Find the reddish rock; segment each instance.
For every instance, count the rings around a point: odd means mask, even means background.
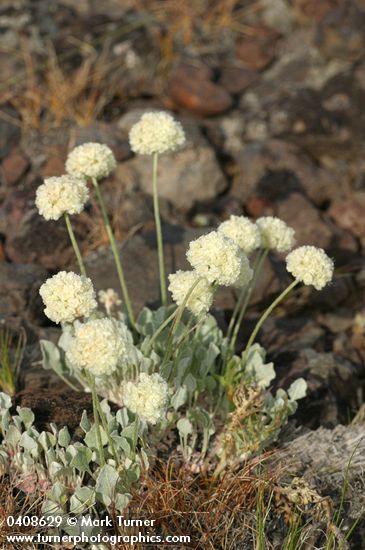
[[[13,149],[10,153],[4,160],[2,163],[1,168],[3,178],[6,184],[11,185],[15,184],[21,177],[27,169],[29,164],[28,161],[18,149]]]
[[[251,27],[250,34],[247,34],[237,45],[236,53],[241,62],[248,68],[256,70],[261,70],[268,66],[271,63],[275,56],[275,46],[280,35],[275,31],[267,27],[259,25],[255,27]]]
[[[218,82],[228,93],[233,94],[239,94],[243,92],[251,85],[257,81],[259,77],[259,73],[256,71],[242,67],[236,66],[228,66],[224,67],[220,78]]]
[[[45,164],[42,168],[40,173],[43,178],[46,178],[56,176],[62,176],[65,172],[65,156],[50,156],[47,160]]]
[[[360,238],[363,244],[365,244],[365,219],[364,215],[365,209],[365,191],[359,191],[354,193],[349,199],[334,203],[330,208],[328,213],[339,226],[352,232],[356,237]]]
[[[298,193],[292,193],[287,199],[277,203],[275,214],[295,229],[297,245],[313,245],[323,248],[340,261],[345,261],[350,257],[357,253],[357,245],[355,240],[350,233],[337,227],[302,195]]]
[[[181,66],[176,70],[171,79],[169,86],[169,94],[174,103],[179,106],[201,115],[207,116],[220,114],[228,110],[232,103],[232,99],[225,89],[209,80],[204,72],[200,72],[195,69],[188,68],[185,66]]]
[[[298,15],[303,16],[307,19],[313,20],[318,22],[322,20],[325,16],[329,14],[331,10],[335,7],[335,3],[331,0],[294,0],[293,3]]]

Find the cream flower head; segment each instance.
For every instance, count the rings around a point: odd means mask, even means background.
[[[98,180],[108,176],[116,167],[116,161],[112,150],[104,144],[96,143],[86,143],[76,147],[69,154],[66,163],[66,169],[67,173],[80,178],[94,178]]]
[[[257,226],[248,217],[231,215],[230,219],[222,222],[218,228],[218,231],[235,242],[243,251],[246,254],[250,254],[254,250],[260,247],[261,241],[260,232]]]
[[[261,235],[262,245],[263,247],[281,252],[287,252],[291,250],[295,244],[295,233],[294,229],[288,226],[284,221],[279,218],[270,216],[258,218],[256,222]]]
[[[45,313],[49,319],[56,323],[71,323],[81,316],[88,317],[97,305],[95,298],[95,294],[92,283],[90,279],[71,272],[62,271],[47,280],[41,287],[39,292],[46,307]]]
[[[129,140],[132,151],[139,154],[151,155],[155,153],[161,154],[167,151],[173,151],[185,143],[185,134],[182,125],[173,118],[173,116],[166,112],[152,112],[143,114],[141,118],[131,129],[129,135]]]
[[[37,188],[35,203],[40,214],[47,220],[57,220],[66,213],[69,214],[77,214],[82,211],[89,196],[87,185],[82,179],[69,175],[65,175],[58,177],[52,177],[45,179],[44,183]]]
[[[187,301],[186,308],[190,310],[193,314],[197,316],[202,313],[207,313],[212,305],[213,299],[213,288],[204,277],[201,279],[194,288]],[[173,299],[179,307],[180,306],[190,290],[200,277],[195,271],[185,271],[179,270],[175,273],[169,275],[170,284],[168,288],[172,295]]]
[[[199,275],[206,278],[209,283],[215,283],[226,286],[235,285],[240,276],[242,267],[242,251],[232,240],[217,232],[213,231],[191,242],[187,251],[187,258],[189,262]]]
[[[312,246],[301,246],[291,252],[286,259],[287,269],[293,276],[297,280],[302,282],[306,285],[313,285],[318,291],[323,288],[332,280],[334,268],[334,264],[331,258],[330,259],[323,249]]]
[[[113,309],[118,306],[121,305],[122,301],[120,299],[118,294],[114,289],[110,288],[106,289],[108,290],[101,290],[98,292],[98,296],[99,302],[103,305],[104,305],[106,311],[108,315],[110,315]]]
[[[138,383],[127,382],[123,391],[123,397],[124,405],[132,412],[138,415],[141,420],[154,424],[163,419],[165,415],[168,403],[168,387],[166,382],[160,375],[156,373],[149,375],[145,373],[140,373]]]
[[[66,352],[66,356],[71,365],[75,368],[84,369],[89,372],[94,376],[110,375],[117,368],[118,362],[122,360],[127,354],[127,344],[125,338],[125,328],[122,322],[107,318],[88,321],[83,324],[78,322],[75,327],[75,333]]]

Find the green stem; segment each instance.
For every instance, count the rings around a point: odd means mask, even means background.
[[[85,267],[79,247],[76,240],[75,236],[69,216],[66,212],[64,215],[66,225],[70,239],[77,259],[80,271],[81,274],[86,277],[86,272]]]
[[[162,305],[165,305],[167,300],[166,281],[164,259],[163,241],[159,208],[158,190],[157,183],[158,153],[153,153],[153,176],[152,180],[153,192],[153,199],[154,213],[156,232],[158,253],[159,273],[160,281],[161,299]]]
[[[139,427],[139,418],[137,414],[135,417],[135,424],[133,438],[133,456],[134,460],[137,454],[138,433]]]
[[[246,363],[249,351],[260,329],[265,321],[276,307],[290,292],[299,282],[298,280],[294,280],[272,303],[266,310],[257,322],[255,327],[250,337],[246,347],[244,356],[243,361],[243,365],[247,364]]]
[[[108,439],[109,445],[111,449],[114,459],[118,467],[120,464],[119,458],[118,456],[115,449],[114,443],[110,434],[105,416],[98,398],[97,397],[96,401],[98,413],[100,418],[102,422],[103,427]]]
[[[87,373],[86,376],[92,392],[93,412],[94,416],[94,420],[96,428],[97,441],[98,443],[100,458],[100,465],[103,466],[105,465],[105,459],[100,428],[99,418],[98,413],[98,397],[96,392],[95,383],[95,379]]]
[[[169,360],[172,349],[173,337],[181,320],[184,311],[187,303],[190,297],[194,290],[201,280],[200,276],[190,288],[183,301],[176,311],[176,315],[172,326],[170,332],[163,361],[163,365]]]
[[[147,345],[146,352],[146,353],[151,349],[152,345],[157,338],[161,333],[175,317],[178,311],[178,307],[160,326],[153,335]]]
[[[268,249],[264,249],[261,254],[258,255],[257,262],[255,258],[254,272],[253,277],[247,288],[246,288],[241,305],[241,310],[235,324],[231,340],[229,344],[229,349],[233,351],[234,350],[240,327],[250,299],[255,283],[259,277],[262,269],[263,265],[268,253]]]
[[[113,254],[121,287],[122,293],[127,311],[128,317],[130,322],[133,327],[135,326],[135,321],[130,299],[120,258],[117,246],[110,222],[105,205],[104,200],[101,193],[100,188],[96,179],[92,177],[92,182],[94,186],[99,204],[101,209],[103,219]]]

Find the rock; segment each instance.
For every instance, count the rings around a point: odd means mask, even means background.
[[[5,184],[9,185],[13,185],[20,179],[27,169],[29,164],[27,159],[22,154],[19,149],[15,148],[10,153],[3,161],[1,167],[2,177]]]
[[[349,231],[358,238],[359,238],[363,246],[365,246],[365,220],[364,216],[365,206],[365,191],[357,191],[352,194],[350,198],[332,204],[328,212],[329,214],[339,226]]]
[[[42,178],[46,178],[63,175],[65,172],[66,151],[60,151],[58,155],[53,155],[53,152],[49,155],[45,163],[42,167],[40,173]]]
[[[316,208],[301,194],[294,192],[287,198],[277,202],[276,215],[288,223],[296,232],[296,240],[298,246],[307,245],[313,245],[325,249],[330,255],[335,256],[336,259],[344,261],[356,255],[358,247],[355,240],[348,231],[339,229],[335,226]]]
[[[265,26],[260,26],[250,27],[250,34],[247,33],[245,37],[238,43],[236,50],[236,55],[244,65],[251,69],[257,70],[261,70],[267,67],[273,60],[275,56],[275,47],[280,35],[276,31]]]
[[[259,78],[259,73],[256,71],[242,67],[238,65],[232,65],[228,66],[224,66],[220,77],[218,83],[230,94],[239,94],[243,92],[250,86],[256,82]]]
[[[120,246],[121,258],[131,299],[135,312],[138,313],[144,305],[155,306],[159,304],[159,275],[156,243],[154,230],[140,235],[135,235]],[[165,266],[167,275],[179,269],[191,269],[186,259],[186,251],[190,241],[209,231],[209,229],[188,229],[178,226],[165,225],[163,229],[165,246]],[[113,259],[109,248],[103,248],[85,258],[87,272],[93,281],[97,290],[113,288],[121,295],[120,287],[117,276]],[[233,302],[231,289],[221,291],[215,301],[215,308],[231,307]]]
[[[38,292],[41,285],[47,277],[47,272],[42,267],[32,264],[13,264],[5,262],[0,262],[0,278],[1,282],[0,289],[0,319],[6,321],[12,321],[16,319],[26,320],[37,324],[45,321],[42,302]]]
[[[279,453],[275,455],[275,462],[279,457],[289,477],[296,475],[308,482],[319,491],[322,497],[329,496],[333,502],[333,510],[340,510],[344,503],[346,511],[342,519],[340,536],[342,541],[342,533],[348,533],[350,529],[363,514],[364,504],[364,455],[365,451],[364,426],[363,421],[353,425],[338,425],[332,430],[321,427],[314,431],[309,431],[287,443]],[[365,533],[360,521],[355,531],[356,539],[359,543],[358,548],[364,548]],[[323,522],[327,520],[326,515],[322,513],[318,519]],[[322,530],[318,534],[318,538],[323,534]],[[312,543],[310,547],[318,546]]]
[[[224,112],[228,110],[232,103],[232,99],[225,89],[219,85],[213,82],[202,72],[193,68],[184,65],[177,68],[173,74],[169,83],[168,91],[171,98],[175,104],[195,113],[206,116],[216,115]]]
[[[10,106],[5,105],[2,109],[3,115],[0,120],[0,160],[4,159],[9,153],[14,146],[17,146],[20,140],[21,133],[20,128],[21,126],[19,117],[17,112]]]
[[[305,193],[315,204],[320,205],[329,200],[341,195],[341,187],[338,175],[330,170],[326,170],[317,166],[298,146],[279,140],[268,140],[263,142],[247,144],[243,150],[234,156],[240,168],[240,173],[234,178],[231,193],[243,202],[245,202],[254,196],[269,196],[270,200],[282,198],[295,191]]]
[[[189,121],[183,122],[187,137],[187,141],[182,149],[173,153],[164,154],[159,157],[158,174],[158,187],[160,196],[172,202],[175,207],[184,211],[191,209],[197,202],[208,201],[214,198],[226,188],[227,182],[216,159],[214,151],[203,137],[197,125]],[[114,176],[128,188],[140,189],[148,193],[152,193],[152,162],[150,156],[138,155],[132,159],[118,165]],[[129,113],[119,121],[119,125],[126,133],[136,120],[138,120],[144,111],[140,110]]]

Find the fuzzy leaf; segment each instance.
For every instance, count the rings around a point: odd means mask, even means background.
[[[291,400],[296,401],[305,397],[307,392],[307,385],[306,381],[302,378],[298,378],[298,379],[294,381],[291,385],[288,390],[288,394]]]
[[[114,467],[106,463],[100,470],[95,486],[96,497],[98,501],[102,503],[106,506],[110,506],[110,505],[114,499],[114,493],[117,482],[119,477],[117,472]]]

